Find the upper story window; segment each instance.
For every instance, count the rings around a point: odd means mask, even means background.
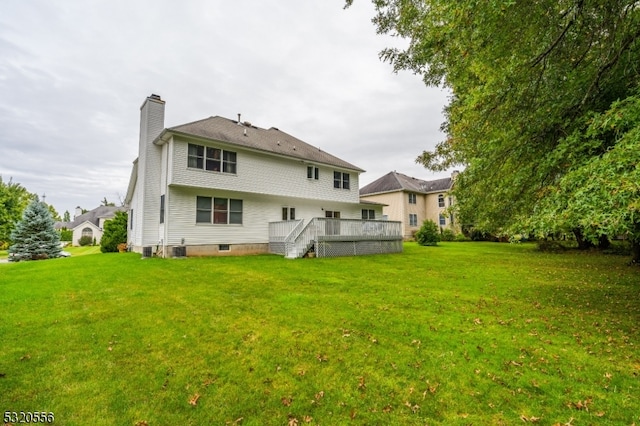
[[[408,196],[408,200],[409,204],[416,204],[417,202],[417,198],[415,193],[409,193]]]
[[[310,165],[308,166],[307,167],[307,177],[308,179],[319,180],[319,168],[315,166]]]
[[[343,173],[336,171],[334,171],[334,188],[340,189],[340,188],[349,190],[350,188],[350,175],[347,173]]]
[[[234,152],[211,147],[206,147],[201,145],[189,144],[188,147],[188,168],[196,168],[209,171],[228,173],[232,174],[236,174],[237,166],[237,154]]]
[[[438,207],[442,207],[441,208],[445,207],[445,199],[443,194],[439,194],[438,197]]]

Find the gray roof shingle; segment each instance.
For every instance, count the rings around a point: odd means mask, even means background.
[[[393,171],[372,182],[360,189],[360,196],[400,191],[407,191],[419,193],[423,193],[442,192],[450,190],[452,185],[452,179],[451,177],[428,181],[415,178]]]
[[[364,170],[286,133],[274,127],[267,129],[260,128],[247,123],[239,124],[237,121],[218,116],[214,116],[201,120],[165,129],[154,143],[161,144],[165,141],[164,137],[169,132],[177,135],[194,136],[227,143],[241,147],[294,158],[303,160],[361,172]]]
[[[117,211],[127,211],[126,207],[104,206],[99,206],[99,207],[78,216],[74,218],[72,222],[67,223],[61,222],[66,227],[69,229],[72,229],[87,221],[92,223],[97,226],[99,226],[99,220],[102,218],[110,219],[114,217]]]

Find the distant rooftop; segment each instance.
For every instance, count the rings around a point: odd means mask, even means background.
[[[450,190],[452,185],[453,179],[449,177],[435,180],[427,181],[408,176],[404,174],[392,171],[360,189],[360,196],[402,191],[421,193],[441,192]]]

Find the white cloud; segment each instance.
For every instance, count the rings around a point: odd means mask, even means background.
[[[11,177],[32,192],[47,194],[47,200],[61,213],[79,206],[93,209],[105,196],[113,201],[126,192],[132,160],[137,156],[139,108],[146,96],[157,92],[167,101],[165,126],[172,126],[214,115],[236,118],[237,112],[257,126],[278,128],[367,170],[360,180],[364,185],[393,169],[422,178],[437,177],[414,163],[416,156],[444,138],[439,130],[446,93],[425,87],[418,76],[407,73],[393,74],[391,66],[378,60],[378,52],[386,46],[402,44],[401,40],[378,36],[370,20],[374,15],[372,4],[364,0],[343,11],[343,0],[322,0],[275,2],[248,0],[237,2],[194,0],[176,2],[169,0],[110,0],[50,2],[45,0],[5,0],[0,18],[0,174],[6,179]]]

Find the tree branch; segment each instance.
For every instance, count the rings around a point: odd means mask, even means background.
[[[538,65],[542,61],[551,53],[564,38],[568,31],[573,25],[576,21],[576,18],[582,8],[583,4],[583,0],[580,0],[576,6],[576,12],[561,33],[551,45],[533,61],[531,66],[534,67]]]

